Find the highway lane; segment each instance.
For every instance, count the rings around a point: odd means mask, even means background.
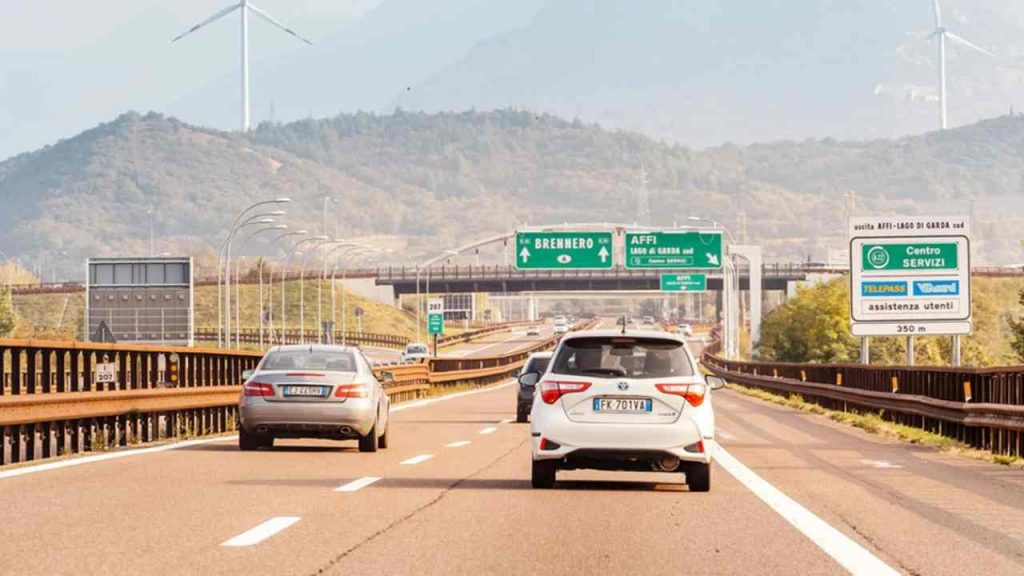
[[[291,574],[594,573],[620,574],[769,573],[834,574],[843,571],[837,562],[718,465],[710,494],[690,494],[675,474],[618,474],[589,471],[563,473],[553,491],[530,490],[528,426],[505,422],[514,415],[513,388],[509,386],[395,412],[391,449],[375,454],[359,454],[352,443],[285,441],[278,450],[242,453],[226,441],[0,480],[0,544],[1,572],[14,574],[115,573]],[[1024,567],[1024,487],[1020,472],[881,439],[816,417],[769,405],[726,391],[716,395],[721,444],[758,474],[884,562],[906,573],[938,574],[1020,574]],[[251,546],[225,547],[225,542],[263,537]]]

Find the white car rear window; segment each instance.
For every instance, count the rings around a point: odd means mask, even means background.
[[[550,372],[557,374],[585,376],[642,378],[671,378],[693,376],[694,369],[682,343],[676,341],[656,338],[610,337],[587,337],[568,340],[560,347]]]

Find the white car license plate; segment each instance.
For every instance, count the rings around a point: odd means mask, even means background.
[[[325,388],[320,386],[300,386],[293,385],[291,386],[286,386],[283,394],[287,397],[295,396],[310,397],[323,397]]]
[[[639,413],[652,411],[652,400],[640,398],[595,398],[593,408],[594,412],[635,412]]]

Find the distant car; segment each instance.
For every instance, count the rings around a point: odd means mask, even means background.
[[[570,330],[570,325],[565,317],[556,317],[554,324],[554,334],[567,334]]]
[[[539,336],[540,334],[540,330],[539,326],[535,325],[532,325],[528,327],[526,332],[527,336]]]
[[[429,357],[429,349],[426,344],[418,343],[408,343],[400,357],[401,363],[419,362]]]
[[[518,388],[517,399],[516,421],[520,423],[527,422],[534,400],[535,386],[519,384]],[[520,373],[523,374],[532,372],[542,374],[546,371],[549,363],[552,356],[552,352],[537,352],[529,356]]]
[[[646,315],[642,317],[642,324],[645,325],[652,325],[656,322],[655,321],[654,317],[650,315]]]
[[[313,345],[277,346],[268,351],[255,370],[247,373],[239,403],[239,449],[245,451],[272,447],[276,438],[322,438],[338,440],[357,439],[360,452],[373,452],[388,446],[389,400],[382,384],[375,376],[363,354],[353,346]]]
[[[531,412],[532,464],[532,485],[536,488],[550,488],[555,484],[557,471],[581,469],[674,472],[682,472],[691,491],[704,492],[710,490],[711,472],[710,444],[714,441],[715,425],[711,390],[724,386],[724,380],[714,376],[702,377],[682,337],[662,332],[604,330],[574,333],[563,338],[554,353],[546,372],[523,372],[519,378],[520,386],[536,385],[537,392]]]
[[[691,325],[687,324],[680,324],[678,327],[680,332],[685,336],[689,337],[693,335],[693,330]]]

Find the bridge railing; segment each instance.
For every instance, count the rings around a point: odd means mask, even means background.
[[[885,419],[920,428],[958,440],[976,448],[1012,456],[1024,456],[1024,366],[993,368],[881,367],[845,364],[807,364],[729,361],[707,353],[702,363],[712,372],[732,382],[786,395],[797,394],[807,400],[835,410],[848,411],[880,412]]]

